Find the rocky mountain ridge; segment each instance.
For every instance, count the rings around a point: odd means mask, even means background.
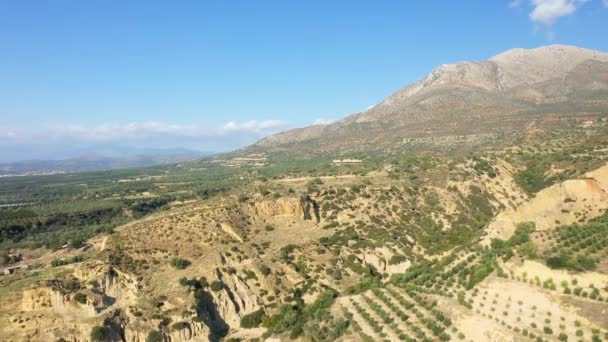
[[[462,135],[496,132],[502,129],[517,131],[533,122],[540,125],[547,120],[554,125],[556,119],[575,119],[586,120],[591,116],[608,110],[608,103],[605,96],[608,92],[608,53],[565,45],[553,45],[534,49],[513,49],[481,62],[465,62],[441,65],[424,78],[399,90],[382,102],[364,112],[351,115],[330,125],[315,125],[272,135],[243,150],[245,152],[290,152],[296,143],[310,153],[341,152],[358,150],[353,145],[373,142],[391,144],[404,138],[437,137],[455,134]],[[474,133],[470,128],[470,124],[476,124]],[[550,117],[555,113],[559,117]],[[496,121],[502,124],[498,128]]]

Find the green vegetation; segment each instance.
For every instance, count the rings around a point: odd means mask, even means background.
[[[402,255],[394,255],[390,258],[389,263],[389,265],[394,265],[399,264],[407,260],[407,257],[406,257]]]
[[[222,282],[218,280],[215,280],[210,283],[210,289],[215,292],[217,292],[223,289],[223,284]]]
[[[104,342],[108,341],[110,336],[109,332],[107,328],[102,326],[96,326],[91,330],[90,337],[91,341],[94,342]]]
[[[162,333],[156,330],[153,330],[149,332],[146,338],[146,342],[163,342],[164,340]]]
[[[51,263],[52,266],[55,267],[71,264],[81,262],[85,259],[82,256],[78,255],[70,258],[58,259],[54,259]]]
[[[546,258],[547,265],[552,268],[559,269],[566,269],[578,271],[594,270],[597,265],[599,253],[608,247],[608,211],[607,213],[586,223],[561,226],[557,230],[557,243],[550,249]]]
[[[261,265],[259,268],[261,273],[265,276],[267,276],[271,273],[271,269],[267,266],[265,265]]]
[[[190,162],[191,167],[181,168],[170,165],[107,171],[23,177],[0,177],[0,254],[11,248],[22,247],[29,248],[46,247],[52,249],[58,249],[68,243],[74,248],[79,247],[86,240],[98,234],[112,233],[114,228],[131,220],[164,209],[171,201],[189,199],[208,198],[224,192],[236,185],[248,182],[251,177],[242,177],[250,169],[246,168],[227,168],[205,160]],[[162,182],[162,187],[156,186]]]
[[[181,330],[188,329],[190,325],[188,322],[175,322],[171,327],[172,330],[176,331]]]
[[[545,178],[545,174],[548,169],[548,164],[544,162],[538,162],[532,161],[525,169],[516,173],[514,178],[517,184],[525,191],[530,194],[533,194],[541,190],[551,184]]]
[[[80,292],[79,292],[74,295],[74,300],[82,304],[86,304],[87,300],[87,296],[84,294]]]
[[[580,255],[576,257],[570,255],[562,254],[558,256],[554,256],[547,259],[547,265],[554,269],[568,269],[581,271],[588,270],[593,270],[596,266],[596,261],[584,255]]]
[[[331,318],[329,310],[337,295],[335,291],[331,290],[327,290],[320,294],[316,301],[308,305],[300,303],[294,305],[288,304],[282,305],[275,314],[263,319],[263,326],[267,328],[267,335],[278,334],[289,330],[291,339],[301,336],[304,331],[304,326],[311,321],[327,321]]]
[[[171,261],[171,265],[175,268],[181,270],[182,270],[188,267],[191,263],[190,261],[185,259],[179,258],[173,258]]]
[[[265,317],[266,317],[265,313],[263,309],[259,309],[249,314],[245,315],[241,318],[240,325],[243,328],[253,328],[259,326],[262,322]]]

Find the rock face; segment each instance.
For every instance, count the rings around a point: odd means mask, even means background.
[[[372,251],[366,251],[361,255],[362,263],[372,265],[378,272],[383,273],[392,274],[405,272],[411,265],[411,261],[407,260],[393,265],[390,264],[390,258],[395,254],[386,248],[376,248]]]
[[[216,292],[211,292],[215,306],[217,313],[225,325],[232,327],[238,327],[240,324],[240,319],[245,315],[255,311],[261,308],[261,301],[249,284],[241,278],[236,275],[224,275],[217,269],[217,274],[223,285],[223,289]]]
[[[314,220],[317,224],[320,220],[318,204],[308,196],[304,195],[299,198],[294,197],[286,198],[280,198],[276,200],[265,200],[257,202],[250,202],[246,210],[251,217],[256,221],[261,222],[265,222],[268,218],[278,216],[291,216],[306,220]]]
[[[66,294],[50,285],[48,286],[42,286],[24,291],[21,304],[21,309],[25,312],[50,311],[59,316],[64,317],[76,321],[74,318],[84,318],[82,317],[94,318],[99,312],[98,308],[104,306],[103,299],[101,296],[96,296],[89,291],[80,291],[87,294],[86,301],[82,303],[75,300],[73,294]]]
[[[540,191],[535,197],[514,209],[509,209],[498,214],[488,226],[485,242],[489,243],[492,238],[508,239],[514,232],[517,224],[525,222],[535,222],[537,230],[548,230],[564,224],[572,224],[582,219],[587,220],[601,215],[608,207],[608,165],[587,174],[581,179],[568,180],[554,185]]]

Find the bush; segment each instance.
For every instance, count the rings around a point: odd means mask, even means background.
[[[83,245],[84,241],[84,239],[80,237],[75,237],[77,238],[74,238],[70,241],[69,246],[74,249],[79,248]]]
[[[536,245],[531,241],[530,241],[523,243],[518,249],[519,254],[523,257],[527,258],[528,259],[533,259],[537,258],[537,253],[538,249]]]
[[[264,265],[261,265],[259,269],[260,269],[260,271],[264,276],[268,276],[271,272],[271,270],[268,266]]]
[[[194,279],[196,278],[191,279],[185,278],[187,277],[183,277],[179,279],[179,281],[180,285],[185,286],[193,287],[196,289],[204,288],[203,287],[203,285],[200,280]],[[206,288],[206,283],[205,286]]]
[[[90,337],[91,341],[94,342],[105,342],[110,339],[109,338],[109,334],[108,329],[102,326],[96,326],[91,330]]]
[[[265,316],[263,309],[259,309],[259,310],[243,316],[241,319],[240,323],[240,327],[248,329],[256,327],[260,325]]]
[[[199,279],[199,283],[202,289],[203,288],[207,288],[209,285],[208,280],[207,282],[206,276],[205,278],[204,276]]]
[[[180,270],[187,268],[190,264],[191,266],[191,262],[185,259],[179,258],[173,258],[171,261],[171,265],[177,269],[181,269]]]
[[[186,322],[176,322],[171,326],[172,330],[176,331],[181,330],[183,330],[189,328],[189,324]]]
[[[223,285],[221,281],[217,280],[213,280],[210,285],[210,289],[215,292],[217,292],[223,289]]]
[[[82,304],[85,304],[87,301],[87,296],[84,294],[79,292],[74,295],[74,300]]]
[[[579,255],[578,257],[574,257],[568,254],[561,254],[558,256],[554,256],[547,259],[547,264],[550,268],[557,269],[566,269],[582,271],[587,270],[592,270],[596,268],[596,262],[592,259],[584,255]]]
[[[163,342],[164,340],[162,335],[159,331],[155,330],[153,330],[149,332],[146,339],[146,342]]]
[[[406,261],[407,258],[405,256],[401,255],[394,255],[390,258],[389,263],[389,265],[396,265],[401,263],[405,261]]]
[[[263,326],[268,328],[268,333],[273,334],[278,334],[287,331],[291,331],[289,335],[291,339],[295,339],[303,333],[303,329],[306,323],[312,320],[328,321],[331,317],[329,309],[334,302],[337,295],[335,291],[329,289],[320,294],[318,298],[312,303],[308,305],[298,304],[294,305],[286,304],[282,305],[276,313],[272,316],[263,318]]]
[[[530,165],[524,170],[520,171],[516,173],[514,179],[517,184],[525,191],[529,194],[533,194],[539,191],[544,188],[550,184],[545,178],[545,173],[548,169],[548,165],[544,163],[540,162],[535,164]]]
[[[52,260],[51,264],[53,267],[57,267],[74,263],[80,262],[84,260],[84,258],[82,256],[78,255],[71,258],[60,259],[56,259]]]

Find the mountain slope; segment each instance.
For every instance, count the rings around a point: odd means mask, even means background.
[[[330,125],[315,125],[269,136],[241,152],[247,153],[260,152],[293,155],[339,154],[368,150],[373,144],[377,150],[398,145],[414,145],[420,139],[425,139],[450,136],[490,134],[497,136],[507,133],[519,133],[524,128],[532,125],[536,128],[559,126],[572,123],[571,119],[582,121],[592,119],[608,110],[608,53],[570,46],[553,45],[530,50],[516,49],[505,52],[483,62],[464,62],[439,66],[424,78],[398,91],[379,104],[365,112],[354,114]]]

